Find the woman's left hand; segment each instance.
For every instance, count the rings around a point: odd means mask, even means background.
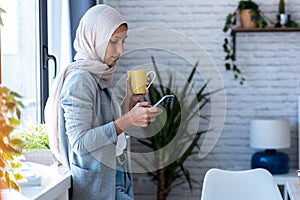
[[[123,110],[125,114],[127,112],[141,99],[146,96],[146,94],[150,91],[146,90],[146,93],[142,94],[134,94],[132,90],[132,88],[130,82],[130,77],[128,77],[126,81],[126,95],[122,104]]]

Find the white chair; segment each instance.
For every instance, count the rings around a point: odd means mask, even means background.
[[[281,194],[277,185],[269,171],[260,168],[248,170],[238,171],[231,171],[212,168],[206,172],[204,179],[202,191],[201,200],[282,200]]]

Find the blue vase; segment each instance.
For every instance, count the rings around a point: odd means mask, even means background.
[[[288,155],[284,153],[276,151],[276,150],[273,149],[269,150],[268,148],[268,150],[257,152],[252,156],[251,165],[252,169],[255,168],[262,168],[266,169],[272,174],[284,174],[289,172],[290,165]]]

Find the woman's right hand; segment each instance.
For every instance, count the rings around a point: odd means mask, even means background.
[[[115,121],[117,125],[120,129],[124,131],[127,128],[131,126],[135,126],[144,127],[148,126],[150,122],[154,122],[156,118],[156,117],[160,115],[162,111],[161,108],[157,107],[152,107],[149,102],[140,102],[135,105],[130,111]]]
[[[151,107],[151,105],[147,102],[140,102],[142,103],[138,103],[129,111],[130,121],[131,121],[133,126],[139,126],[144,127],[148,126],[150,122],[154,122],[156,118],[162,111],[160,108],[156,107]]]

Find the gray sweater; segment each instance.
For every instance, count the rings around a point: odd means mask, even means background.
[[[113,122],[114,118],[119,117],[118,108],[116,100],[111,99],[111,91],[103,80],[83,70],[75,70],[66,77],[61,94],[60,101],[61,110],[60,115],[60,133],[59,135],[61,143],[60,149],[64,160],[64,164],[71,170],[72,178],[72,199],[85,200],[115,200],[116,178],[116,160],[115,145],[117,141],[117,134]]]

